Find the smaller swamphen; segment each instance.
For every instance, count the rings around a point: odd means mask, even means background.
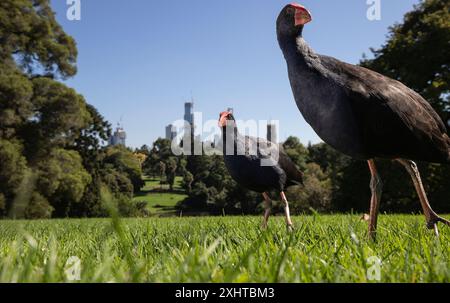
[[[272,203],[268,193],[269,191],[274,190],[278,191],[284,206],[287,226],[288,230],[293,230],[293,225],[290,216],[289,205],[284,191],[290,186],[303,184],[303,175],[302,173],[279,145],[260,138],[255,138],[241,135],[238,130],[234,116],[231,112],[225,111],[220,114],[219,125],[222,131],[223,152],[225,164],[230,174],[235,181],[242,186],[250,190],[262,193],[265,201],[265,212],[262,227],[266,229],[271,211]]]

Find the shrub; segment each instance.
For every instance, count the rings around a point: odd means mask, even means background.
[[[40,194],[36,192],[35,191],[32,195],[29,203],[25,210],[25,218],[28,219],[47,219],[51,218],[52,213],[54,209],[50,204],[46,198]]]

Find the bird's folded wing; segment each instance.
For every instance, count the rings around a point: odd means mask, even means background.
[[[261,159],[268,159],[270,158],[277,159],[280,151],[278,144],[273,143],[261,138],[258,138],[247,136],[245,138],[246,154],[254,155]]]
[[[299,184],[303,184],[303,174],[295,164],[289,157],[286,153],[281,145],[276,143],[271,142],[261,138],[246,137],[247,142],[251,145],[257,147],[257,157],[260,159],[270,160],[267,163],[271,162],[283,170],[287,176],[289,180]]]
[[[446,128],[442,120],[429,103],[425,100],[417,93],[400,82],[384,76],[378,73],[362,67],[349,64],[340,61],[334,58],[326,56],[319,56],[322,65],[328,72],[328,77],[333,77],[337,84],[338,82],[346,93],[354,103],[355,108],[362,107],[371,109],[371,112],[378,114],[376,123],[370,123],[371,127],[375,126],[377,131],[384,133],[388,133],[393,131],[392,126],[401,122],[414,134],[421,137],[427,137],[432,141],[441,141],[446,134]],[[366,117],[368,120],[372,117]]]

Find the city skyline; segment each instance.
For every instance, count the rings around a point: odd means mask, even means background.
[[[302,117],[295,104],[287,77],[286,66],[277,42],[275,31],[275,21],[280,10],[288,1],[277,0],[264,2],[254,0],[242,1],[209,1],[206,6],[204,1],[177,1],[167,2],[134,0],[125,6],[121,3],[104,0],[92,1],[82,1],[80,21],[69,21],[66,16],[67,8],[65,1],[52,1],[57,19],[63,27],[77,42],[78,52],[78,75],[64,82],[79,92],[113,124],[123,116],[123,123],[127,131],[127,142],[130,147],[139,147],[145,144],[149,145],[163,135],[161,131],[167,124],[178,119],[177,106],[194,96],[196,105],[201,111],[205,120],[215,120],[219,113],[229,107],[234,108],[240,120],[280,120],[280,142],[291,135],[299,137],[303,144],[320,142],[319,138]],[[381,20],[371,22],[367,17],[368,5],[366,0],[352,0],[341,2],[303,0],[302,4],[312,12],[314,19],[304,30],[305,38],[318,53],[329,55],[353,64],[358,63],[364,53],[370,55],[369,47],[379,48],[385,41],[389,26],[401,21],[404,14],[412,9],[417,0],[394,1],[381,1]]]
[[[158,138],[164,138],[168,140],[181,140],[186,128],[193,129],[195,136],[204,142],[210,142],[217,143],[218,137],[221,137],[219,128],[217,127],[212,134],[209,126],[216,123],[216,120],[204,121],[203,120],[199,121],[194,117],[203,115],[201,111],[195,112],[195,103],[192,97],[191,100],[184,103],[184,110],[183,121],[179,120],[172,122],[165,127],[165,135]],[[257,137],[263,137],[272,142],[278,143],[279,133],[279,121],[268,120],[252,121],[247,121],[237,120],[237,127],[248,134]],[[228,112],[234,113],[234,108],[227,108]],[[207,126],[207,131],[204,132],[203,124]]]

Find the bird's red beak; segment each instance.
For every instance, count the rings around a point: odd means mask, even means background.
[[[220,128],[225,127],[227,123],[227,120],[228,116],[232,113],[228,112],[223,112],[219,114],[221,115],[220,116],[219,123],[218,124]]]
[[[303,6],[295,3],[292,3],[291,5],[294,9],[295,7],[295,26],[303,25],[312,21],[312,17],[310,12]]]

